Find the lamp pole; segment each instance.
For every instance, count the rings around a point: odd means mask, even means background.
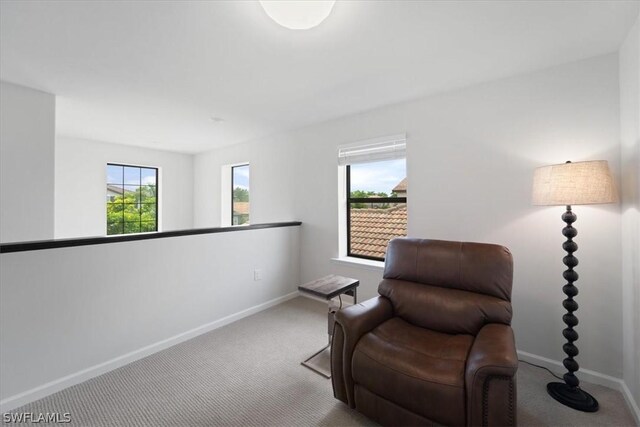
[[[567,356],[562,362],[568,372],[563,375],[564,383],[558,382],[547,383],[547,391],[552,397],[561,403],[577,410],[588,412],[596,412],[599,407],[597,400],[579,387],[579,380],[573,373],[579,370],[579,365],[574,358],[579,353],[578,349],[573,343],[578,340],[578,333],[573,329],[578,323],[578,318],[573,314],[578,308],[577,302],[573,299],[578,293],[578,289],[573,283],[578,280],[578,274],[574,269],[578,264],[578,259],[572,254],[578,250],[578,245],[572,240],[577,234],[577,230],[571,225],[577,220],[577,216],[572,212],[571,205],[566,205],[566,212],[562,215],[562,219],[566,224],[561,233],[568,239],[561,245],[568,254],[563,258],[563,262],[567,268],[562,274],[567,283],[562,288],[564,293],[567,297],[562,304],[567,311],[563,316],[563,321],[567,326],[562,333],[567,342],[563,345],[563,349]]]

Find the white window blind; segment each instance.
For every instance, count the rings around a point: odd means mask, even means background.
[[[345,165],[359,163],[364,163],[405,158],[406,156],[406,134],[395,135],[371,139],[338,146],[338,161],[339,165]]]

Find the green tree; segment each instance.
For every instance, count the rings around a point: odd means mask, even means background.
[[[136,191],[130,191],[124,190],[122,195],[117,196],[107,203],[107,235],[153,231],[157,231],[157,211],[156,207],[157,199],[157,191],[156,186],[152,185],[140,186]]]
[[[236,187],[233,191],[233,201],[236,202],[249,202],[249,191],[246,189],[240,187]]]
[[[367,198],[390,197],[384,192],[380,192],[357,190],[351,191],[351,198]],[[369,203],[359,202],[351,204],[351,208],[359,209],[368,208],[372,207],[371,203],[376,203],[374,199]],[[374,206],[377,208],[388,208],[388,203],[380,206]]]
[[[351,192],[351,198],[361,198],[380,197],[389,197],[387,193],[383,192],[366,191],[360,190],[355,190]]]

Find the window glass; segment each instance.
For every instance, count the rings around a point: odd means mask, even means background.
[[[232,166],[232,225],[249,225],[250,200],[249,196],[250,192],[249,183],[249,178],[250,174],[249,169],[249,165]]]
[[[124,166],[124,185],[140,185],[141,179],[141,168],[135,167]]]
[[[123,166],[119,165],[115,165],[109,164],[107,167],[107,184],[118,184],[123,182]]]
[[[125,234],[157,231],[157,208],[158,204],[157,191],[157,180],[158,170],[154,168],[147,168],[125,165],[107,164],[107,171],[106,198],[107,235]]]
[[[347,243],[348,255],[358,257],[377,260],[384,260],[387,244],[392,238],[406,236],[407,218],[407,195],[406,162],[404,158],[384,161],[347,165]]]
[[[147,168],[142,168],[141,171],[141,181],[142,185],[150,185],[155,186],[156,184],[157,173],[157,169]]]

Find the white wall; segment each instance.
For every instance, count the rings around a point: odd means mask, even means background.
[[[243,163],[250,163],[250,222],[254,224],[298,220],[295,211],[293,193],[295,189],[297,160],[295,148],[286,142],[267,138],[259,143],[235,145],[196,155],[194,165],[194,228],[228,226],[222,223],[221,213],[222,191],[222,166]]]
[[[55,97],[50,94],[0,81],[0,206],[0,242],[52,239],[54,235],[54,149]]]
[[[619,173],[617,57],[610,55],[519,77],[481,85],[408,104],[387,108],[335,123],[323,132],[315,131],[315,139],[339,142],[407,131],[407,162],[409,189],[408,235],[418,237],[500,243],[512,249],[515,262],[514,291],[514,324],[518,349],[557,360],[564,359],[562,329],[562,270],[562,207],[542,208],[530,206],[532,172],[536,166],[573,160],[608,159],[615,174]],[[577,344],[581,351],[579,361],[584,367],[618,377],[622,375],[619,206],[576,207],[580,266],[579,295],[580,340]],[[326,259],[335,254],[336,236],[324,242],[324,251],[319,255],[314,247],[321,238],[318,232],[308,236],[304,227],[303,242],[303,275],[315,275],[330,267]],[[336,182],[330,158],[335,156],[335,146],[305,144],[306,160],[324,158],[328,165],[316,183]],[[336,204],[312,212],[308,209],[299,218],[306,224],[317,224],[314,232],[335,226]],[[311,184],[307,189],[312,193],[319,190]],[[297,206],[309,205],[303,199]]]
[[[361,279],[360,298],[375,296],[381,270],[340,265],[330,260],[338,255],[337,144],[407,132],[409,194],[409,235],[417,237],[489,242],[506,245],[514,253],[515,273],[513,294],[515,339],[520,350],[556,360],[564,359],[562,334],[563,264],[561,207],[533,207],[530,203],[532,173],[535,167],[570,160],[607,159],[616,178],[620,173],[619,132],[618,57],[613,54],[468,88],[332,121],[197,157],[195,169],[216,175],[220,164],[252,158],[252,189],[257,193],[262,180],[271,184],[251,208],[288,219],[291,200],[280,193],[283,188],[293,192],[294,217],[302,221],[301,277],[304,282],[333,272]],[[576,206],[579,253],[579,289],[579,362],[583,367],[617,377],[622,377],[621,261],[620,210],[618,205]],[[207,207],[196,205],[196,218],[216,219],[215,197]],[[195,179],[196,195],[216,194],[216,185],[202,187],[209,179]],[[261,161],[271,166],[271,173],[258,174]]]
[[[237,318],[238,314],[295,292],[299,281],[299,227],[283,227],[67,248],[0,254],[0,377],[0,396],[3,411],[70,385]],[[253,281],[255,268],[262,269],[262,281]]]
[[[623,318],[624,380],[635,400],[636,417],[640,417],[640,248],[640,21],[637,21],[620,50],[620,95],[622,178],[622,242]]]
[[[61,137],[57,137],[55,149],[55,238],[97,236],[106,234],[106,207],[105,203],[106,167],[108,162],[145,166],[158,167],[160,176],[159,199],[160,231],[193,228],[193,155],[122,145]]]

